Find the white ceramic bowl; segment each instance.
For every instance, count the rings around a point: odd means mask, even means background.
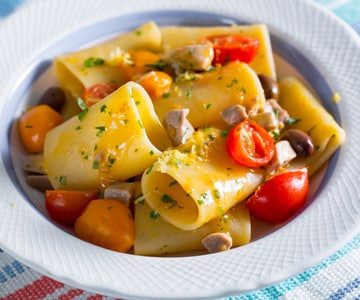
[[[89,0],[67,1],[32,1],[4,22],[0,28],[0,49],[2,64],[0,72],[0,116],[2,123],[0,130],[1,149],[0,168],[0,247],[27,265],[54,278],[80,288],[115,297],[134,298],[212,298],[238,294],[272,284],[302,271],[330,255],[360,230],[360,209],[358,177],[360,166],[354,162],[359,161],[359,108],[360,44],[358,36],[341,21],[326,11],[306,1],[266,0],[209,0],[203,1],[181,0],[133,1]],[[280,74],[295,73],[308,83],[323,101],[324,106],[331,112],[347,133],[347,141],[330,161],[317,190],[311,197],[304,211],[281,228],[271,228],[271,233],[254,239],[250,244],[222,253],[198,256],[178,257],[144,257],[114,252],[83,242],[72,235],[71,231],[56,226],[48,217],[42,199],[39,194],[26,187],[21,170],[20,160],[24,154],[17,138],[16,130],[11,129],[15,117],[53,81],[48,69],[54,56],[104,39],[137,26],[151,19],[162,25],[210,25],[238,23],[263,23],[268,24]],[[330,101],[334,92],[340,92],[341,101],[336,105]]]

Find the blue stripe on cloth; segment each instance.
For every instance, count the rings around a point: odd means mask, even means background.
[[[13,261],[13,262],[2,267],[2,268],[0,271],[0,283],[6,283],[9,279],[14,278],[19,274],[21,274],[25,272],[25,268],[27,268],[21,264],[17,261]]]
[[[339,300],[344,298],[348,293],[353,292],[354,289],[359,287],[360,285],[360,277],[356,278],[352,281],[349,282],[345,287],[341,288],[338,290],[333,294],[329,296],[328,300]]]
[[[330,4],[335,0],[313,0],[316,2],[322,5],[326,5],[325,6]]]
[[[340,259],[344,256],[355,250],[360,248],[360,233],[357,236],[334,254],[317,265],[297,275],[272,286],[260,289],[256,291],[233,297],[225,299],[230,300],[254,300],[273,299],[277,299],[283,296],[288,292],[300,286],[308,281],[320,271],[325,269]],[[336,297],[331,300],[337,299]]]
[[[347,2],[345,3],[347,4],[340,5],[334,8],[333,11],[334,13],[350,25],[360,34],[360,4],[359,0],[351,0]]]
[[[18,6],[24,2],[26,1],[22,0],[13,0],[9,1],[1,0],[0,9],[0,18],[3,18],[12,13]]]

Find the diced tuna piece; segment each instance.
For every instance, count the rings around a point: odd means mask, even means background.
[[[218,233],[213,233],[208,235],[204,238],[203,238],[202,242],[205,248],[211,253],[219,252],[229,250],[232,246],[232,240],[231,236],[227,233],[217,232]]]
[[[189,45],[174,49],[171,55],[171,60],[181,68],[185,70],[204,71],[208,70],[211,66],[214,56],[214,52],[211,43],[203,43],[199,44]]]
[[[284,166],[287,164],[297,156],[296,153],[287,140],[281,140],[275,144],[275,154],[269,165],[267,169],[268,173],[274,172],[275,171],[279,168]]]
[[[104,198],[113,198],[118,199],[122,201],[126,204],[129,205],[130,202],[134,199],[136,183],[134,182],[120,182],[113,184],[106,188],[104,192]]]
[[[239,104],[235,104],[222,111],[220,114],[224,121],[230,126],[232,126],[241,122],[247,118],[248,118],[245,107]]]
[[[164,119],[164,123],[171,140],[174,146],[179,146],[177,145],[183,144],[193,135],[194,129],[186,117],[189,113],[189,109],[175,109],[170,111],[165,115]]]

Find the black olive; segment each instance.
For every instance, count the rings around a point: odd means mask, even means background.
[[[39,105],[42,104],[46,104],[48,105],[55,110],[59,112],[61,112],[62,109],[65,103],[65,94],[62,88],[56,87],[49,87],[44,93],[41,97],[38,103]]]
[[[299,157],[305,157],[311,155],[314,151],[314,146],[311,137],[305,132],[301,130],[297,129],[289,129],[284,132],[284,133],[281,138],[281,139],[286,140],[288,140],[290,144],[296,153]]]
[[[269,76],[263,74],[259,74],[258,77],[264,91],[265,97],[267,99],[276,99],[276,101],[279,97],[279,89],[277,81],[272,78]]]

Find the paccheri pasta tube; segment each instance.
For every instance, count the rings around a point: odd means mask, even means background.
[[[296,121],[290,128],[300,129],[308,133],[311,137],[316,149],[312,155],[304,158],[297,158],[290,164],[292,168],[297,168],[300,166],[307,166],[309,169],[309,175],[313,174],[328,160],[345,140],[345,132],[325,109],[310,91],[297,79],[293,77],[287,77],[279,82],[280,94],[279,102],[282,107],[287,110]]]
[[[215,232],[221,232],[230,236],[234,247],[246,244],[250,241],[251,231],[250,215],[243,202],[236,205],[227,211],[222,213],[219,217],[213,219],[207,223],[194,230],[183,230],[176,227],[167,222],[157,213],[149,207],[147,203],[142,197],[136,200],[135,213],[135,225],[137,229],[135,238],[134,249],[134,253],[140,255],[159,255],[192,252],[205,249],[202,240],[206,236]]]
[[[50,131],[47,136],[44,149],[45,168],[54,189],[97,189],[117,181],[126,180],[139,174],[162,153],[159,149],[163,149],[170,145],[167,133],[154,112],[151,100],[142,87],[135,83],[129,82],[101,101],[86,109],[76,116]]]
[[[111,40],[80,51],[73,52],[56,57],[54,61],[57,77],[62,86],[66,86],[66,90],[73,99],[77,99],[77,97],[82,96],[83,89],[99,82],[106,82],[110,81],[119,85],[124,84],[127,80],[116,64],[117,60],[126,59],[123,55],[124,51],[143,49],[158,51],[162,44],[162,37],[159,27],[153,22],[149,22],[129,32],[124,33]],[[109,63],[113,57],[114,63]]]
[[[235,62],[229,64],[218,70],[206,73],[191,80],[180,82],[173,86],[168,92],[166,98],[162,97],[154,100],[154,104],[155,110],[161,120],[169,110],[176,108],[189,108],[189,113],[188,118],[191,124],[196,128],[216,123],[222,121],[220,112],[234,104],[241,104],[249,110],[253,109],[264,110],[265,100],[263,90],[255,72],[246,63]]]
[[[230,208],[250,195],[264,179],[264,170],[260,168],[250,168],[237,164],[227,155],[225,145],[226,139],[221,130],[210,127],[196,131],[187,143],[174,149],[164,151],[160,158],[145,171],[142,180],[142,190],[145,198],[150,207],[169,223],[183,230],[192,230],[198,228],[212,219],[219,217]]]

